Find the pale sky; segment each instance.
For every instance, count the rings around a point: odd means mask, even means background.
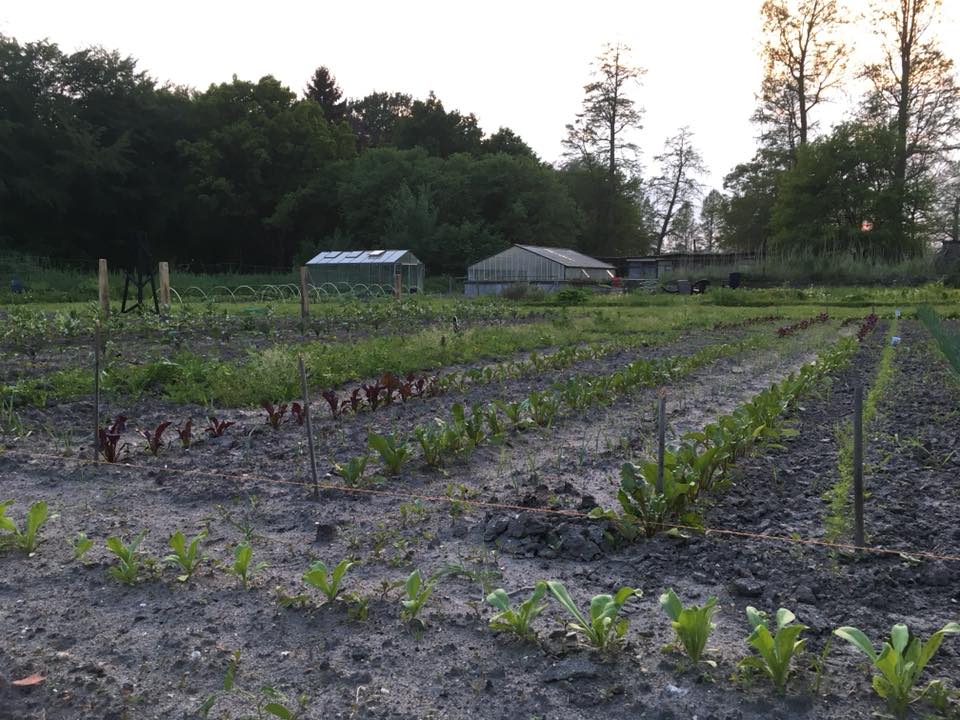
[[[97,44],[137,58],[142,68],[158,79],[205,89],[211,83],[229,81],[233,74],[252,81],[270,73],[300,93],[316,66],[328,65],[348,97],[360,97],[374,90],[401,91],[423,98],[432,89],[448,108],[475,113],[486,133],[510,126],[546,161],[558,161],[566,126],[579,110],[592,61],[606,41],[631,45],[633,62],[648,70],[642,86],[632,94],[646,110],[644,127],[634,139],[643,151],[641,158],[647,176],[666,137],[688,124],[710,171],[706,184],[719,188],[725,173],[754,154],[756,129],[749,121],[762,74],[760,0],[588,0],[584,2],[529,0],[466,2],[431,0],[336,2],[177,0],[158,2],[103,0],[5,0],[0,7],[0,32],[22,42],[47,38],[68,51]],[[960,0],[943,0],[942,22],[938,30],[943,49],[960,65]],[[871,33],[869,18],[848,29],[848,38],[857,48],[856,66],[879,53],[879,41]],[[859,94],[839,95],[825,120],[839,118]],[[848,0],[846,5],[858,14],[868,11],[868,0]]]

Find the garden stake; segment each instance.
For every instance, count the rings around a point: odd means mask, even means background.
[[[94,402],[93,459],[94,463],[98,463],[99,459],[99,433],[100,423],[99,400],[100,391],[99,382],[99,371],[100,373],[99,361],[101,338],[101,331],[99,319],[95,325],[94,344]]]
[[[319,499],[319,488],[314,445],[314,439],[309,404],[307,382],[304,361],[302,353],[298,357],[299,365],[299,370],[302,390],[304,419],[307,428],[309,451],[313,484],[313,495],[314,499]]]
[[[308,268],[305,266],[301,266],[300,271],[300,283],[301,305],[301,319],[306,320],[309,314],[309,298],[307,286]]]
[[[664,470],[665,436],[666,389],[662,387],[659,392],[658,403],[658,459],[656,489],[659,494],[663,494],[664,490]]]
[[[863,476],[863,429],[862,425],[863,403],[863,387],[859,385],[854,388],[854,407],[853,430],[854,436],[853,465],[854,510],[855,520],[855,533],[854,544],[859,547],[864,547],[864,499]]]

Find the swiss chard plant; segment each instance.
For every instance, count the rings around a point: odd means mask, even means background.
[[[11,500],[0,502],[0,530],[6,533],[0,535],[0,547],[11,547],[29,554],[35,552],[40,541],[38,536],[39,530],[48,518],[48,507],[46,502],[42,500],[34,502],[28,510],[24,530],[20,530],[14,520],[6,514],[8,507],[14,502]]]
[[[138,434],[142,436],[146,442],[146,450],[156,457],[165,444],[163,440],[163,434],[172,423],[169,421],[163,421],[156,426],[153,430],[138,429]]]
[[[168,544],[173,552],[164,558],[164,562],[178,567],[181,571],[177,579],[181,582],[187,582],[205,559],[200,550],[200,544],[207,534],[204,530],[191,539],[188,544],[183,532],[177,530],[169,539]]]
[[[88,538],[84,532],[78,532],[76,536],[71,539],[69,543],[73,554],[73,561],[82,560],[83,556],[90,550],[94,543],[92,539]]]
[[[241,542],[235,547],[234,554],[234,560],[228,571],[239,579],[244,590],[247,590],[254,574],[268,567],[267,563],[262,561],[251,565],[253,551],[251,545],[247,542]]]
[[[741,666],[756,669],[766,674],[773,682],[778,691],[783,691],[789,676],[793,657],[803,649],[806,641],[798,638],[807,627],[794,622],[796,618],[793,612],[785,608],[779,608],[776,614],[774,634],[770,631],[766,614],[749,605],[745,611],[752,630],[746,641],[758,652],[759,656],[750,656],[741,660]]]
[[[372,432],[368,434],[368,446],[379,455],[387,472],[393,476],[398,475],[403,466],[411,458],[411,448],[406,439],[395,435],[387,436]]]
[[[835,629],[834,634],[850,643],[866,655],[878,673],[873,676],[872,685],[879,696],[887,701],[894,713],[899,717],[905,716],[909,704],[923,696],[927,689],[918,692],[915,687],[925,667],[936,653],[946,635],[960,633],[960,624],[951,621],[924,642],[911,633],[905,624],[895,624],[891,631],[890,640],[883,643],[881,650],[877,652],[869,638],[860,630],[854,627],[846,626]]]
[[[322,561],[314,561],[303,577],[305,583],[321,591],[326,598],[328,603],[334,601],[340,591],[341,582],[345,573],[355,564],[343,558],[331,572]]]
[[[337,393],[333,390],[327,390],[322,393],[323,398],[327,403],[332,417],[336,418],[342,415],[343,413],[349,406],[348,401],[342,401]]]
[[[126,428],[126,417],[122,415],[117,415],[112,424],[104,428],[98,428],[99,451],[104,460],[110,463],[115,463],[122,457],[129,447],[128,443],[120,443],[122,435]]]
[[[266,423],[275,430],[279,429],[287,412],[288,408],[287,403],[280,403],[276,406],[265,400],[261,405],[266,414]]]
[[[546,582],[538,581],[530,597],[516,606],[511,605],[509,597],[504,589],[499,588],[487,595],[486,601],[499,611],[491,620],[489,624],[492,629],[511,632],[524,639],[528,639],[535,636],[530,626],[532,622],[548,606],[542,602],[547,592]]]
[[[688,656],[694,663],[698,663],[702,658],[707,641],[715,626],[711,621],[716,611],[717,597],[711,597],[701,606],[692,605],[684,608],[678,597],[672,589],[668,591],[660,596],[660,605],[669,618],[676,636]]]
[[[124,543],[118,536],[111,536],[107,538],[106,543],[107,549],[117,557],[117,563],[108,567],[108,573],[115,579],[122,583],[130,585],[134,584],[138,581],[140,572],[143,566],[143,553],[138,550],[146,534],[144,529],[128,543]]]
[[[601,650],[609,649],[619,642],[626,633],[628,622],[626,618],[617,618],[621,609],[630,598],[643,596],[639,588],[621,587],[615,595],[603,594],[594,596],[591,600],[587,617],[582,613],[572,599],[562,583],[558,581],[548,581],[547,585],[551,593],[574,619],[568,626],[591,645]]]
[[[335,473],[344,479],[348,486],[352,487],[356,487],[361,484],[369,457],[368,455],[364,454],[352,458],[344,464],[334,463],[333,468]]]

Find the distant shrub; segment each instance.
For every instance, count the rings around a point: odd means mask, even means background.
[[[546,295],[542,289],[525,283],[512,283],[505,288],[501,293],[501,297],[511,300],[543,300]]]
[[[556,304],[566,306],[581,305],[586,303],[590,296],[589,292],[581,288],[567,288],[556,293],[554,300]]]

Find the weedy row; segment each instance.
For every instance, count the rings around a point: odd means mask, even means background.
[[[806,319],[781,327],[777,329],[777,336],[783,338],[802,330],[806,329],[817,323],[823,323],[828,322],[830,318],[828,313],[823,312],[811,318]]]

